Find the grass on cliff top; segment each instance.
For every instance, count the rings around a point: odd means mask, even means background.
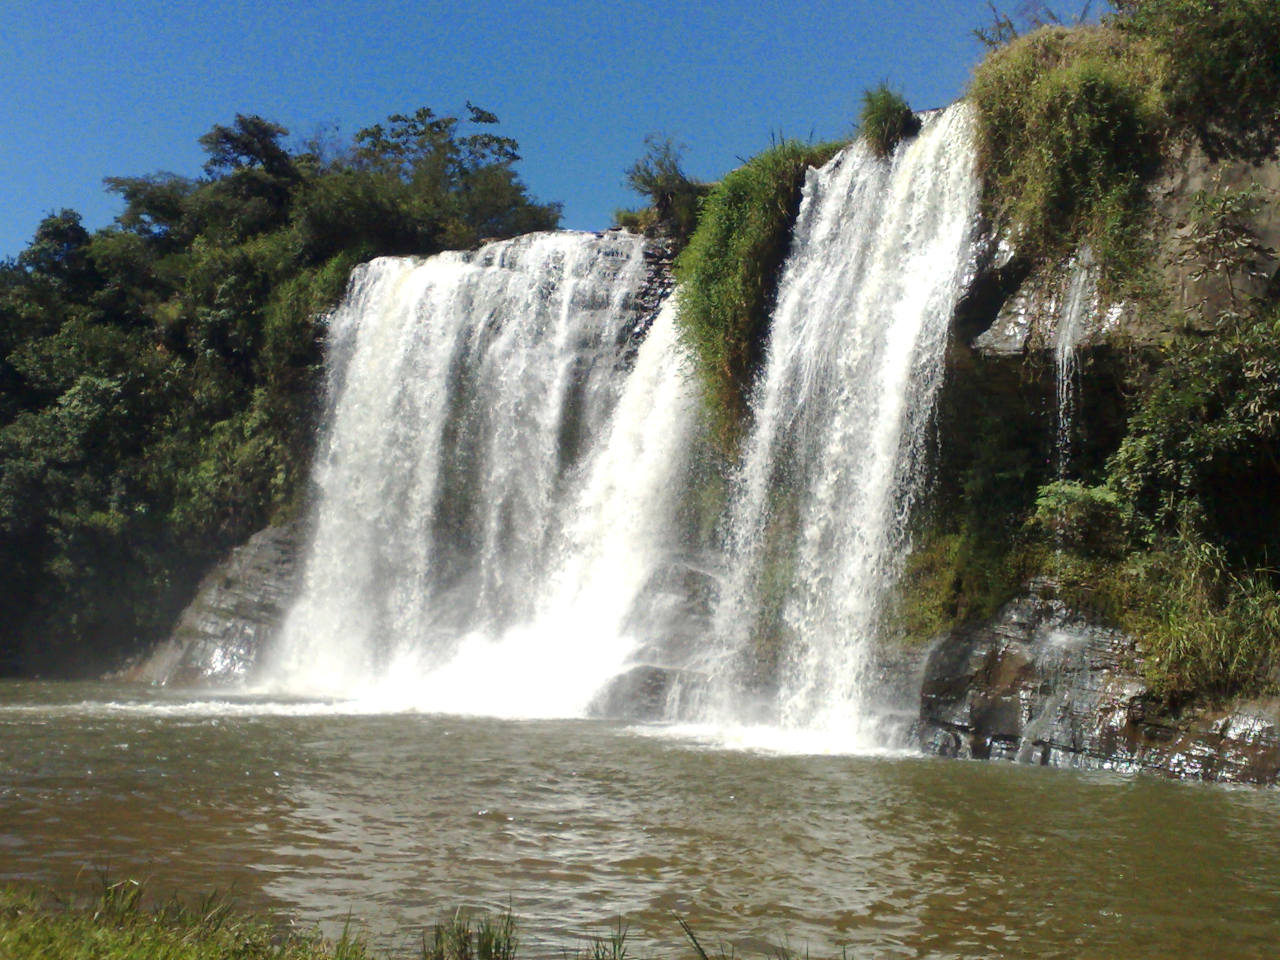
[[[862,96],[862,106],[859,121],[859,132],[877,156],[886,158],[904,137],[911,136],[919,130],[920,122],[902,95],[883,82],[873,88],[865,90]]]
[[[984,184],[984,209],[999,231],[1012,240],[1021,254],[1035,261],[1067,256],[1082,243],[1090,243],[1103,269],[1103,283],[1109,292],[1122,293],[1149,261],[1145,185],[1158,167],[1166,114],[1162,92],[1165,63],[1149,43],[1107,26],[1069,28],[1046,27],[1019,38],[988,56],[975,72],[968,96],[976,106],[978,165]]]
[[[1274,0],[1126,0],[1112,4],[1118,10],[1098,25],[1046,26],[1015,39],[990,54],[976,69],[968,94],[978,111],[978,167],[984,179],[984,204],[997,229],[1033,261],[1061,258],[1088,242],[1102,266],[1104,295],[1141,301],[1148,290],[1152,253],[1147,187],[1169,142],[1198,142],[1212,158],[1238,157],[1256,161],[1275,157],[1280,145],[1280,7]]]
[[[703,201],[696,230],[675,264],[681,287],[679,321],[682,339],[693,356],[707,414],[718,445],[727,454],[734,453],[746,417],[748,393],[763,353],[763,345],[781,267],[787,253],[806,171],[829,160],[842,145],[837,143],[809,145],[786,139],[725,176]]]

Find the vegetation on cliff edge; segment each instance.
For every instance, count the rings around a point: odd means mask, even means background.
[[[746,421],[748,394],[760,361],[781,266],[786,255],[807,169],[825,163],[839,148],[839,144],[809,145],[785,139],[725,176],[703,201],[696,230],[675,264],[681,287],[679,322],[682,337],[693,356],[706,410],[718,445],[727,454],[735,450]]]
[[[1164,328],[1184,331],[1162,345],[1110,358],[1108,373],[1123,383],[1118,422],[1087,439],[1087,454],[1068,476],[1053,475],[1050,431],[1029,368],[1015,395],[995,390],[946,400],[941,431],[951,452],[935,511],[921,521],[894,612],[896,628],[920,640],[964,622],[984,618],[1034,579],[1073,606],[1115,624],[1138,638],[1148,683],[1165,705],[1280,690],[1280,579],[1273,562],[1280,549],[1280,295],[1276,256],[1253,229],[1280,200],[1255,185],[1195,193],[1175,238],[1156,238],[1173,227],[1157,221],[1148,196],[1152,178],[1183,143],[1198,143],[1212,160],[1275,158],[1280,135],[1280,5],[1252,0],[1126,0],[1100,26],[1045,26],[1016,38],[1008,17],[998,46],[976,71],[970,94],[978,109],[978,149],[988,217],[1031,265],[1057,263],[1085,244],[1092,248],[1103,271],[1103,300],[1126,299],[1130,310],[1159,311]],[[1216,276],[1226,295],[1179,313],[1159,290],[1161,248],[1194,281]],[[1086,404],[1097,408],[1103,381],[1085,379]],[[946,407],[958,404],[973,415],[946,422]]]

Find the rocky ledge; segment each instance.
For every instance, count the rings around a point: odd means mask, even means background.
[[[147,660],[123,673],[124,679],[161,684],[194,685],[220,685],[241,682],[248,677],[260,653],[281,624],[300,580],[305,535],[300,523],[265,528],[233,551],[202,580],[195,597],[183,613],[171,636],[155,650]]]
[[[1181,779],[1273,785],[1280,774],[1280,699],[1240,701],[1221,709],[1200,709],[1172,717],[1158,712],[1142,677],[1135,641],[1062,606],[1043,586],[1005,605],[991,620],[952,633],[937,643],[926,660],[921,688],[921,711],[915,734],[925,752],[959,758],[994,759],[1086,769],[1153,772]]]

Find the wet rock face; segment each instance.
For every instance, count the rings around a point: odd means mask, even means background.
[[[234,550],[205,577],[171,635],[145,662],[125,674],[126,679],[161,684],[188,685],[222,685],[244,681],[250,676],[262,649],[278,630],[299,585],[305,537],[300,523],[264,529]]]
[[[705,691],[707,683],[705,676],[686,670],[650,665],[636,665],[613,678],[596,697],[587,710],[591,716],[637,722],[669,720],[669,704],[673,706],[675,718],[682,718],[684,711],[679,709],[681,701],[695,702]]]
[[[1134,640],[1117,631],[1095,624],[1034,592],[1010,602],[990,621],[954,632],[935,645],[926,664],[921,690],[921,712],[915,737],[926,752],[959,758],[994,759],[1088,769],[1149,770],[1177,778],[1248,783],[1275,783],[1280,772],[1280,700],[1241,702],[1226,710],[1193,712],[1179,717],[1156,716],[1138,668]]]

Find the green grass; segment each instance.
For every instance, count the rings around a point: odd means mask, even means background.
[[[779,271],[787,252],[806,170],[826,162],[839,148],[839,144],[809,145],[786,139],[725,176],[703,201],[696,230],[675,264],[681,287],[679,321],[682,339],[693,356],[704,403],[717,444],[725,454],[734,454],[745,422],[749,389],[762,356],[769,314],[774,302]]]
[[[50,891],[0,885],[0,960],[347,960],[374,960],[384,955],[374,953],[349,920],[337,941],[326,941],[317,934],[300,933],[273,917],[243,913],[226,897],[215,894],[190,902],[176,898],[154,902],[144,885],[132,880],[116,881],[103,880],[91,897],[67,898]],[[422,934],[417,954],[422,960],[517,960],[519,943],[512,912],[467,915],[461,909]],[[566,960],[630,960],[632,956],[627,923],[621,917],[607,933],[558,952]],[[686,921],[674,914],[672,923],[684,932],[695,958],[711,960]],[[732,948],[719,947],[716,957],[732,957]]]
[[[919,128],[919,121],[903,96],[883,82],[877,86],[864,91],[858,131],[878,157],[887,157],[904,137],[913,135]]]
[[[977,108],[978,166],[984,182],[984,208],[998,229],[1015,243],[1021,254],[1036,261],[1061,257],[1088,241],[1103,267],[1104,286],[1117,294],[1136,281],[1151,257],[1147,241],[1145,185],[1158,168],[1166,117],[1162,78],[1167,65],[1149,42],[1107,26],[1069,28],[1046,27],[1019,38],[988,56],[975,72],[968,96]]]
[[[326,942],[317,937],[285,931],[269,921],[236,913],[228,900],[213,895],[191,904],[173,900],[154,905],[146,905],[143,885],[130,881],[104,883],[101,892],[92,901],[76,904],[50,895],[10,888],[0,889],[0,957],[4,960],[227,960],[365,960],[370,956],[361,938],[346,933],[336,942]]]
[[[1126,15],[1117,19],[1119,29],[1154,46],[1167,65],[1161,76],[1161,89],[1170,118],[1181,130],[1196,138],[1211,156],[1240,156],[1254,161],[1275,157],[1280,139],[1280,5],[1273,0],[1125,0],[1114,5],[1126,10]]]
[[[907,646],[925,644],[956,627],[993,616],[1001,606],[1024,589],[1032,565],[1024,551],[999,540],[982,536],[962,522],[957,530],[947,531],[936,529],[923,533],[909,555],[889,602],[886,627],[888,635]]]

